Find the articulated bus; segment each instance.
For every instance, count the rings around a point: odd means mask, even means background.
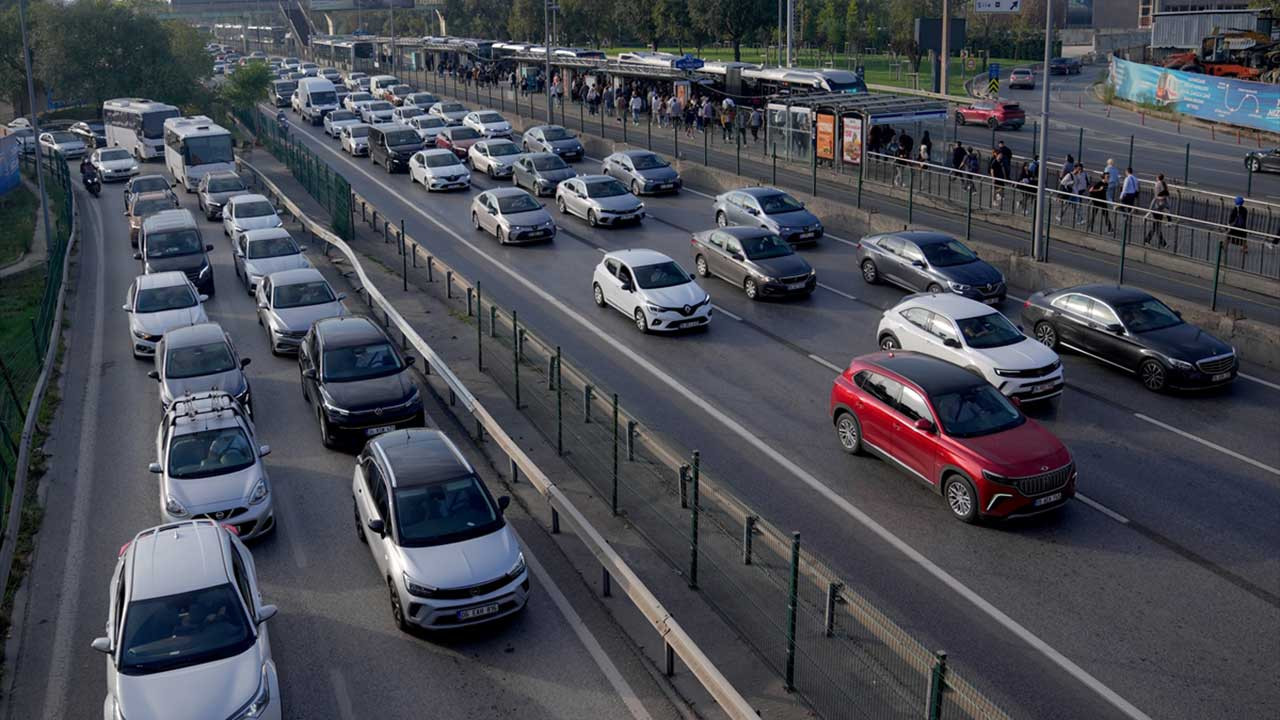
[[[210,172],[235,170],[232,135],[228,130],[216,124],[206,116],[174,117],[164,121],[165,162],[168,169],[175,180],[189,192],[194,192],[201,178]]]
[[[140,161],[160,157],[163,153],[165,120],[181,115],[177,107],[140,98],[122,98],[105,101],[103,108],[105,135],[108,146],[124,148]]]

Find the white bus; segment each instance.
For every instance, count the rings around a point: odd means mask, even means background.
[[[140,98],[122,98],[105,101],[103,109],[105,134],[108,147],[123,147],[140,160],[161,157],[163,153],[164,133],[164,123],[168,118],[179,117],[180,110],[173,106]]]
[[[164,123],[165,162],[170,174],[189,192],[194,192],[201,178],[210,172],[235,170],[232,134],[205,116],[169,118]]]

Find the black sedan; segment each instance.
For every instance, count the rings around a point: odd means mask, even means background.
[[[697,233],[692,236],[692,249],[696,271],[702,277],[717,276],[743,290],[749,299],[811,294],[816,287],[816,271],[780,237],[768,229],[737,226],[730,226]]]
[[[1101,284],[1093,284],[1034,293],[1027,301],[1022,311],[1023,322],[1033,328],[1035,338],[1050,348],[1065,347],[1136,375],[1148,390],[1159,391],[1169,388],[1196,389],[1224,385],[1234,380],[1239,370],[1239,362],[1233,347],[1201,329],[1182,320],[1181,314],[1145,292],[1131,287]]]
[[[1079,74],[1082,72],[1082,65],[1079,59],[1073,58],[1056,57],[1051,59],[1049,65],[1049,75],[1060,74],[1064,75]]]
[[[1280,172],[1280,147],[1264,150],[1256,150],[1248,152],[1245,157],[1245,165],[1247,169],[1253,172]]]
[[[403,356],[380,327],[365,317],[354,316],[323,319],[315,323],[301,342],[298,356],[304,399],[313,404],[319,423],[322,441],[326,447],[336,447],[346,438],[362,444],[365,439],[400,428],[423,426],[425,421],[422,397],[409,372],[414,358]]]

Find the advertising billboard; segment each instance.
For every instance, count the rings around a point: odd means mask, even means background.
[[[861,164],[863,148],[862,125],[862,118],[847,116],[842,119],[843,130],[842,145],[842,156],[845,163],[856,165]]]
[[[817,158],[825,160],[835,160],[835,118],[833,114],[819,112],[816,116],[816,146]]]
[[[1178,71],[1124,60],[1112,57],[1110,69],[1110,79],[1117,97],[1136,103],[1151,103],[1200,119],[1237,125],[1272,132],[1280,132],[1280,86],[1271,84]]]
[[[0,137],[0,196],[5,195],[20,184],[19,169],[19,158],[21,147],[17,136],[8,136]]]

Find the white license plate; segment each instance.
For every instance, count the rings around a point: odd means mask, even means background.
[[[998,296],[996,297],[984,298],[982,302],[990,305],[994,305],[998,304],[1000,300]]]
[[[467,620],[494,614],[498,612],[501,606],[498,603],[492,604],[461,610],[456,613],[459,620]]]
[[[1054,387],[1054,383],[1046,383],[1032,386],[1030,390],[1031,393],[1035,394],[1048,391]]]
[[[365,434],[368,436],[373,436],[393,431],[396,427],[393,425],[388,425],[386,426],[373,427],[365,430]]]
[[[665,190],[670,189],[674,186],[673,185],[672,183],[664,183],[659,186],[659,188]]]
[[[803,289],[806,285],[806,283],[802,282],[798,283],[787,284],[786,287],[788,290],[798,290]]]
[[[1212,376],[1212,382],[1218,382],[1226,380],[1230,378],[1232,374],[1228,373],[1222,373]]]
[[[1037,507],[1046,505],[1061,500],[1062,496],[1062,493],[1054,493],[1037,499],[1033,502],[1033,506]]]
[[[815,236],[815,232],[807,232],[805,233],[801,233],[798,237],[801,239],[809,239]]]

